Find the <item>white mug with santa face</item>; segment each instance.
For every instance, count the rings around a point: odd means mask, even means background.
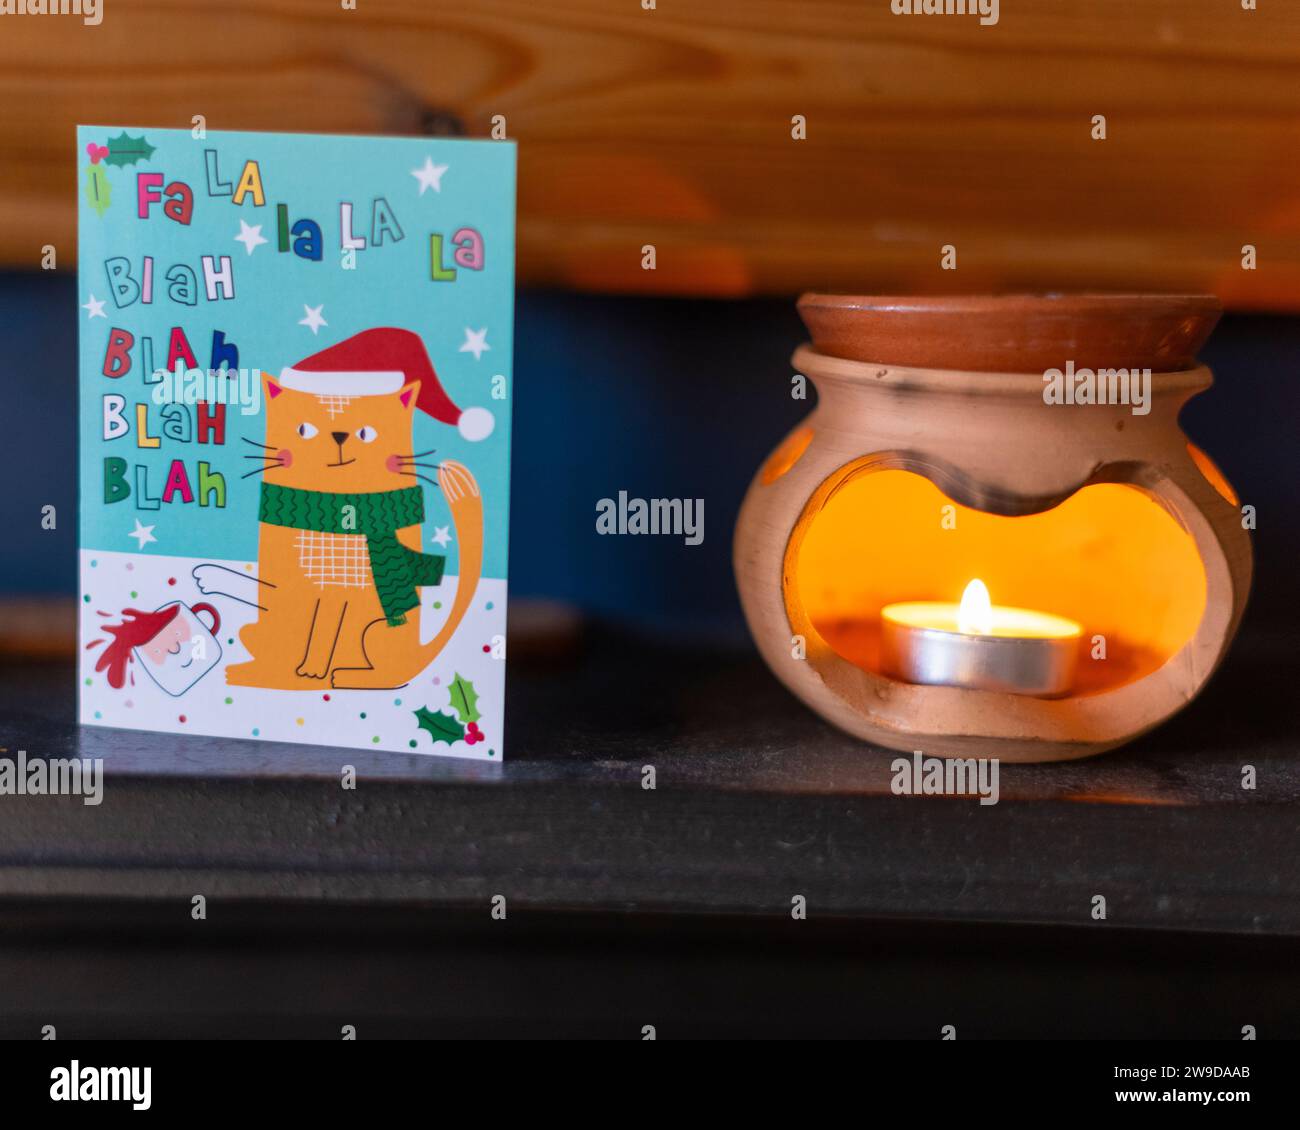
[[[136,656],[143,668],[163,691],[175,698],[184,693],[215,666],[221,658],[222,650],[214,634],[220,630],[220,615],[211,604],[200,602],[191,607],[178,600],[160,606],[155,615],[175,606],[176,613],[153,638],[135,649]],[[201,617],[202,612],[211,617],[211,626],[205,625]]]

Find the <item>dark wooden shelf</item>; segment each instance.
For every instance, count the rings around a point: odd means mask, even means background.
[[[63,664],[0,668],[0,747],[33,755],[103,757],[107,775],[104,804],[87,808],[76,798],[0,798],[0,905],[39,899],[215,899],[469,908],[504,893],[512,905],[529,909],[788,916],[793,895],[805,895],[811,916],[1090,927],[1093,896],[1108,900],[1107,928],[1300,936],[1300,764],[1288,637],[1244,634],[1205,694],[1176,720],[1124,750],[1083,762],[1001,768],[1001,803],[983,807],[971,799],[895,797],[889,791],[892,754],[854,741],[819,721],[783,690],[751,654],[656,646],[620,636],[600,635],[572,662],[511,667],[504,764],[76,727],[72,670]],[[358,769],[356,792],[339,787],[340,766]],[[657,790],[640,787],[644,765],[655,766]],[[1241,789],[1245,764],[1256,767],[1258,788]]]

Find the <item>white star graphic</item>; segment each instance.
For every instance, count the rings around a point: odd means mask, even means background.
[[[488,332],[486,328],[475,331],[466,326],[465,331],[465,341],[459,348],[459,352],[469,352],[473,353],[476,361],[481,359],[482,352],[491,350],[485,339]]]
[[[88,317],[92,319],[96,317],[107,318],[104,309],[104,301],[96,299],[92,292],[89,296],[89,301],[81,307],[89,312]]]
[[[445,548],[452,539],[449,531],[449,527],[435,527],[435,533],[431,536],[430,541],[436,544],[441,548]]]
[[[313,308],[304,304],[305,317],[299,320],[298,324],[307,326],[311,329],[314,335],[318,334],[320,327],[329,325],[322,316],[323,304],[317,306]]]
[[[152,542],[156,542],[157,538],[153,535],[154,525],[143,526],[137,517],[135,520],[135,529],[126,536],[137,539],[138,546],[138,550],[142,550],[145,545]]]
[[[431,188],[436,192],[440,192],[441,186],[441,177],[448,169],[448,165],[435,165],[430,157],[426,157],[425,164],[420,168],[411,170],[411,175],[415,177],[419,183],[420,189],[419,195],[423,196],[426,190]]]
[[[240,233],[233,239],[244,244],[247,254],[251,256],[256,246],[265,244],[269,241],[261,235],[263,225],[250,225],[245,221],[240,219]]]

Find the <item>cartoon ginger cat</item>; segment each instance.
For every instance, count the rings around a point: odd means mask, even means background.
[[[198,566],[194,574],[203,592],[221,592],[259,607],[257,620],[243,628],[239,637],[253,658],[226,669],[228,684],[278,689],[402,687],[427,667],[452,637],[470,605],[482,573],[483,506],[476,480],[465,466],[413,448],[413,418],[417,408],[445,423],[456,424],[465,439],[483,439],[492,431],[493,417],[482,407],[459,411],[442,389],[419,336],[403,329],[366,330],[282,372],[279,379],[263,374],[268,426],[261,454],[248,457],[264,463],[259,506],[258,575],[255,582],[216,565]],[[446,558],[420,549],[424,502],[422,481],[440,488],[449,507],[459,552],[459,576],[448,616],[434,639],[422,645],[419,638],[419,587],[440,585]],[[254,593],[229,591],[252,584]]]

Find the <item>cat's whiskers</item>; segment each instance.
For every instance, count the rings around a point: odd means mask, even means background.
[[[436,486],[440,487],[441,483],[437,479],[419,474],[411,469],[415,467],[434,470],[440,472],[442,467],[441,463],[433,464],[416,461],[412,458],[398,456],[398,462],[397,467],[398,473],[415,477]]]
[[[268,450],[276,450],[274,445],[264,444],[247,437],[240,437],[243,441],[251,445],[267,449]]]
[[[270,460],[262,466],[253,469],[241,476],[242,480],[256,474],[260,474],[277,467],[283,468],[285,465],[283,461],[278,455],[274,457],[261,457]],[[260,458],[256,456],[246,456],[243,458]]]

